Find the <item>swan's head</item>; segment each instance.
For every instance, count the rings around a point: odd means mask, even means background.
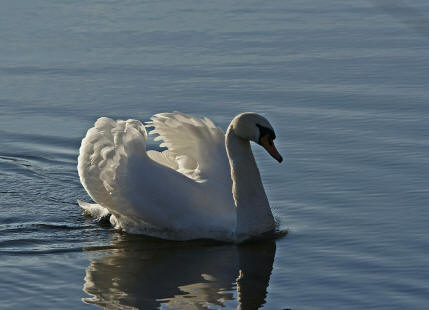
[[[231,123],[233,129],[235,134],[240,137],[247,140],[253,141],[260,145],[264,147],[270,155],[278,161],[282,162],[282,157],[277,150],[275,146],[273,141],[276,137],[274,130],[269,122],[262,116],[258,114],[251,112],[246,112],[236,116]]]

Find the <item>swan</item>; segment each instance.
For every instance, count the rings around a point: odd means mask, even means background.
[[[233,118],[227,130],[226,134],[208,118],[199,118],[178,112],[155,114],[144,126],[140,121],[132,119],[116,121],[106,117],[99,118],[83,139],[80,147],[78,159],[78,171],[81,183],[95,204],[77,201],[85,212],[97,217],[108,217],[114,227],[130,233],[139,233],[170,240],[212,239],[224,241],[239,242],[275,230],[275,222],[250,145],[250,140],[264,147],[272,157],[282,163],[282,159],[273,142],[276,137],[273,127],[263,116],[252,112],[241,113]],[[154,141],[162,140],[161,147],[168,148],[162,151],[146,150],[147,132],[145,127],[153,127],[149,134],[158,134]]]

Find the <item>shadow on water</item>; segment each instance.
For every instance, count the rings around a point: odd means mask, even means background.
[[[86,273],[83,290],[93,297],[83,298],[84,302],[111,309],[176,309],[210,309],[224,307],[228,304],[238,304],[237,309],[257,309],[264,305],[276,250],[275,240],[263,240],[239,245],[218,243],[211,241],[171,242],[131,235],[117,234],[112,242],[112,247],[105,256],[92,258]],[[90,256],[99,252],[88,248]]]

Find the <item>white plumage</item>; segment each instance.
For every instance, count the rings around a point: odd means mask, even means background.
[[[181,240],[208,238],[229,241],[241,240],[261,232],[260,229],[250,228],[238,236],[237,227],[247,227],[237,223],[240,214],[233,187],[240,187],[235,177],[233,160],[228,158],[223,131],[207,118],[201,119],[178,112],[155,114],[146,125],[154,128],[149,134],[159,134],[154,140],[163,140],[161,146],[168,149],[164,151],[146,150],[147,133],[144,125],[139,120],[115,121],[105,117],[99,118],[83,139],[78,160],[78,170],[81,182],[88,193],[97,204],[79,203],[83,209],[94,215],[112,213],[110,221],[117,228],[133,233],[140,233],[168,239]],[[262,219],[262,231],[274,228],[272,216],[263,188],[256,187],[256,192],[249,193],[255,206],[248,206],[248,210],[261,208],[266,211],[263,215],[269,219]],[[263,123],[266,127],[272,128],[265,119],[253,113],[248,113],[235,117],[236,125],[253,122]],[[260,177],[256,166],[249,169],[246,182],[255,178],[260,184]],[[241,158],[242,165],[247,160],[254,161],[252,154],[250,158]],[[256,125],[250,130],[259,130]],[[252,133],[257,140],[258,133]],[[231,133],[235,132],[232,128],[230,124]]]

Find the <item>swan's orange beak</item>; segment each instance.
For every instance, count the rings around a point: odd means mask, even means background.
[[[266,135],[260,138],[260,144],[266,149],[268,153],[280,163],[284,160],[276,148],[273,141],[269,135]]]

